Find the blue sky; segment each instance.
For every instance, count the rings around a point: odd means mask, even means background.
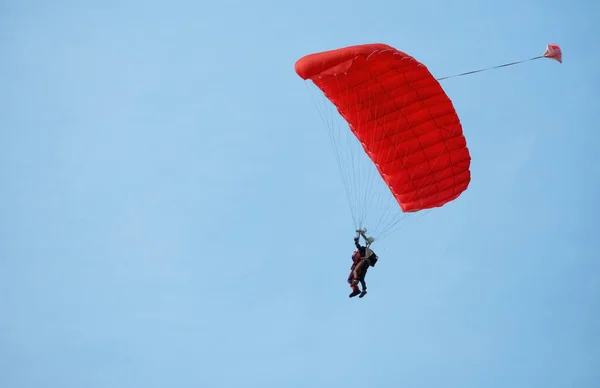
[[[599,193],[598,135],[600,88],[597,15],[600,5],[584,1],[438,1],[252,1],[195,2],[191,1],[5,1],[0,4],[0,313],[0,386],[8,388],[181,387],[528,387],[597,387],[600,381]],[[386,43],[417,57],[438,77],[539,55],[550,41],[563,46],[564,64],[545,60],[442,82],[459,113],[471,152],[473,181],[467,192],[451,205],[408,220],[398,232],[374,246],[381,260],[368,274],[369,293],[363,300],[348,299],[347,277],[354,229],[328,138],[304,83],[294,72],[294,62],[304,54],[372,41]]]

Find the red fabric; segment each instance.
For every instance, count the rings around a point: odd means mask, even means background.
[[[438,82],[423,65],[410,56],[385,44],[367,44],[307,55],[296,62],[295,69],[300,78],[312,80],[336,107],[362,145],[400,205],[403,211],[410,212],[442,206],[455,199],[466,190],[470,182],[470,156],[459,119],[451,101]]]
[[[543,56],[549,58],[553,59],[559,62],[560,63],[562,63],[562,53],[561,48],[556,44],[552,44],[552,43],[547,45],[547,47]]]

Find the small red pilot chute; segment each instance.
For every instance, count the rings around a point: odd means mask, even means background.
[[[562,63],[562,52],[560,47],[556,44],[548,44],[545,52],[543,55],[543,57],[554,59],[560,63]]]

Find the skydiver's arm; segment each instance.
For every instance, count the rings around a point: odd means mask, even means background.
[[[357,237],[355,237],[354,240],[355,245],[357,249],[361,249],[362,247],[359,242],[359,238]]]

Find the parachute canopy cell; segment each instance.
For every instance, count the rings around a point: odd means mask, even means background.
[[[413,212],[442,206],[460,196],[468,187],[471,179],[470,168],[471,159],[459,118],[450,99],[426,67],[412,57],[385,44],[365,44],[307,55],[296,62],[295,70],[302,79],[312,81],[335,106],[368,155],[404,212]]]

